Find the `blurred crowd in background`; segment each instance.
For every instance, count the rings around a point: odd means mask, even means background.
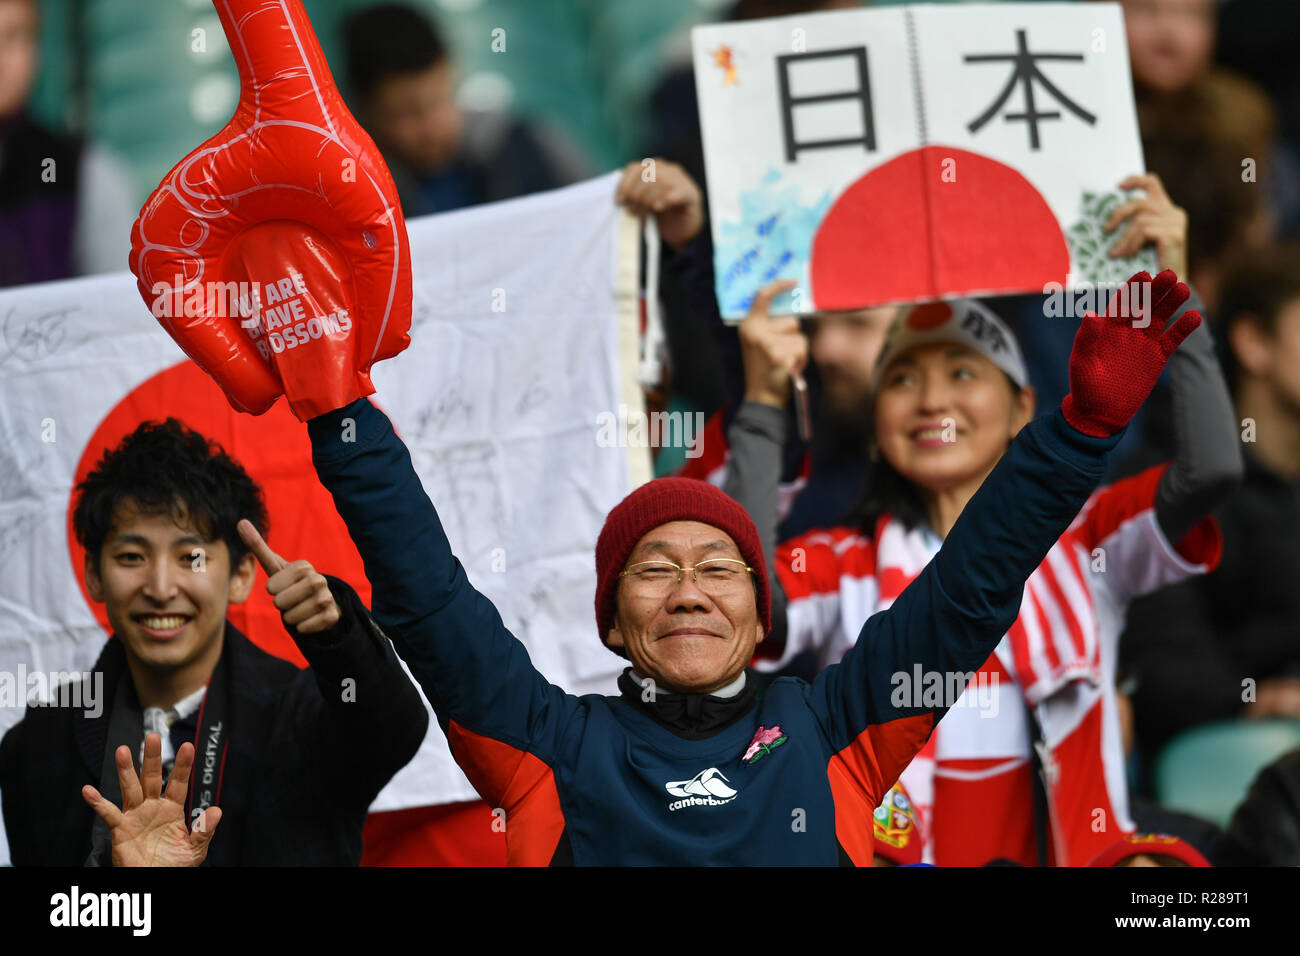
[[[1300,864],[1300,57],[1300,4],[1289,0],[1122,0],[1146,168],[1186,217],[1185,275],[1203,305],[1241,429],[1244,474],[1216,512],[1224,539],[1219,567],[1132,603],[1115,670],[1133,811],[1148,805],[1161,831],[1177,833],[1214,862]],[[860,6],[811,0],[426,0],[403,5],[346,0],[307,0],[307,8],[343,93],[386,157],[408,218],[547,190],[655,156],[676,194],[662,224],[666,259],[659,291],[667,330],[666,377],[647,394],[654,407],[702,413],[714,423],[702,460],[688,464],[679,449],[660,449],[655,471],[711,478],[727,452],[722,437],[747,389],[736,328],[722,324],[713,300],[706,180],[688,41],[692,24]],[[206,0],[0,0],[0,285],[9,286],[125,269],[131,225],[144,198],[173,163],[226,122],[238,98],[238,81],[216,14]],[[871,468],[873,373],[894,308],[800,317],[809,345],[808,382],[814,422],[812,442],[787,441],[781,540],[844,522],[861,498]],[[1039,296],[986,300],[1019,338],[1041,414],[1068,392],[1067,362],[1076,322],[1044,317]],[[1159,389],[1113,460],[1112,481],[1171,457],[1174,395]],[[789,671],[807,676],[817,662],[795,657]],[[51,159],[49,176],[30,174]]]

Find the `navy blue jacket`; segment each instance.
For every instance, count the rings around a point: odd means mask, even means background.
[[[1102,476],[1105,452],[1118,440],[1086,437],[1069,426],[1058,410],[1024,428],[958,519],[940,552],[888,610],[869,618],[854,648],[810,683],[788,677],[774,682],[747,715],[704,739],[683,739],[619,697],[573,696],[545,681],[487,599],[471,586],[411,465],[409,454],[382,413],[364,399],[309,423],[314,463],[357,545],[374,588],[373,611],[424,689],[462,769],[487,802],[503,811],[511,864],[806,864],[868,863],[872,856],[872,812],[945,712],[910,699],[895,707],[893,674],[914,671],[972,674],[984,663],[1017,616],[1025,581],[1073,519]],[[343,418],[354,419],[354,441],[344,441]]]

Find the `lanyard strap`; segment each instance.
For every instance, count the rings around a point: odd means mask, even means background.
[[[199,710],[194,744],[195,758],[187,801],[187,822],[192,825],[197,814],[219,803],[229,742],[228,708],[229,704],[228,642],[210,680]]]

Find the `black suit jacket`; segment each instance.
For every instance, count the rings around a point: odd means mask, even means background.
[[[415,755],[425,735],[429,720],[422,699],[353,589],[335,578],[328,578],[343,617],[331,631],[311,636],[290,632],[310,665],[306,670],[261,651],[227,621],[223,657],[230,667],[229,746],[220,806],[224,814],[212,839],[205,865],[358,865],[362,854],[362,829],[369,804],[391,777]],[[112,701],[119,681],[131,679],[121,641],[110,639],[94,667],[103,673],[103,714],[91,719],[81,707],[31,707],[0,743],[0,794],[13,865],[81,866],[88,858],[94,814],[79,792],[85,783],[99,787]],[[347,678],[355,681],[355,688],[344,693]]]

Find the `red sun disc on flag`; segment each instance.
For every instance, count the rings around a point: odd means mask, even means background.
[[[1039,191],[1015,169],[987,157],[952,147],[928,146],[901,155],[869,171],[840,194],[819,227],[812,246],[810,271],[813,299],[820,310],[858,309],[867,303],[914,301],[979,290],[990,293],[1034,291],[1051,282],[1066,282],[1070,253],[1057,219]]]
[[[296,420],[281,400],[265,414],[256,417],[234,411],[217,385],[188,359],[155,375],[132,390],[103,419],[87,443],[78,462],[73,484],[74,490],[108,449],[114,447],[143,421],[173,417],[221,446],[262,487],[270,521],[269,546],[288,561],[306,559],[320,572],[334,575],[350,583],[369,607],[370,589],[361,561],[328,492],[320,485],[311,462],[311,449],[305,426]],[[266,575],[259,567],[252,595],[244,605],[230,605],[228,619],[262,649],[304,667],[306,662],[285,629],[265,587]],[[103,605],[91,601],[84,582],[84,550],[76,541],[72,524],[73,496],[68,503],[67,534],[74,575],[89,605],[106,631],[111,630]]]
[[[939,301],[919,304],[908,313],[906,323],[909,329],[920,332],[940,327],[950,320],[954,314],[951,306],[947,302]]]

